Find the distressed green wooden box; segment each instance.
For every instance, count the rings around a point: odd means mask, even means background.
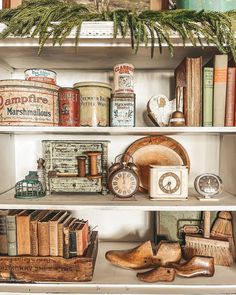
[[[65,140],[64,141],[58,140],[42,140],[43,152],[43,157],[45,160],[46,184],[47,190],[51,193],[98,193],[107,194],[107,185],[108,145],[109,141],[87,141]],[[98,156],[97,167],[99,173],[103,176],[98,179],[89,179],[88,177],[64,176],[59,176],[57,175],[69,174],[78,174],[78,169],[77,156],[85,156],[87,151],[102,152],[102,156]],[[86,176],[89,175],[89,161],[87,158],[86,163]]]

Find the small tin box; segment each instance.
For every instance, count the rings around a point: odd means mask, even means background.
[[[111,98],[110,107],[110,126],[113,127],[134,127],[135,125],[135,97],[136,97],[134,93],[114,93]]]

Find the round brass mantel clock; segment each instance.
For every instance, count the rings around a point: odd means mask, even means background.
[[[218,194],[221,193],[222,189],[222,182],[221,178],[217,175],[212,173],[205,173],[200,175],[195,179],[194,186],[196,190],[200,195],[204,196],[205,199],[209,199]]]

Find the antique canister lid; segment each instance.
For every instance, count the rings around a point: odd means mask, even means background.
[[[88,82],[79,82],[74,84],[73,86],[74,88],[87,87],[103,87],[107,88],[112,89],[112,88],[111,84],[103,82],[96,82],[90,81]]]
[[[60,87],[56,85],[52,84],[44,83],[46,82],[31,81],[20,79],[10,79],[8,80],[0,80],[0,86],[4,86],[19,87],[30,87],[41,88],[45,88],[50,90],[54,90],[58,91],[58,90]]]
[[[112,93],[111,98],[121,98],[134,99],[136,98],[136,94],[134,93]]]
[[[49,69],[37,68],[29,68],[25,70],[24,73],[26,73],[28,71],[33,71],[31,70],[38,71],[45,71],[54,73],[56,75],[58,74],[54,71]]]

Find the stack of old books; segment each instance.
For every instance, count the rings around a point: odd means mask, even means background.
[[[71,213],[66,211],[46,210],[0,210],[0,255],[17,256],[48,256],[69,258],[84,255],[89,244],[89,228],[88,221],[82,220],[72,217]]]
[[[208,127],[215,126],[236,126],[236,105],[235,101],[236,93],[236,69],[235,62],[229,58],[226,54],[221,54],[213,56],[203,67],[202,64],[202,57],[186,57],[176,69],[175,72],[175,81],[176,87],[183,87],[183,95],[180,104],[185,117],[186,125],[195,127],[202,126]]]

